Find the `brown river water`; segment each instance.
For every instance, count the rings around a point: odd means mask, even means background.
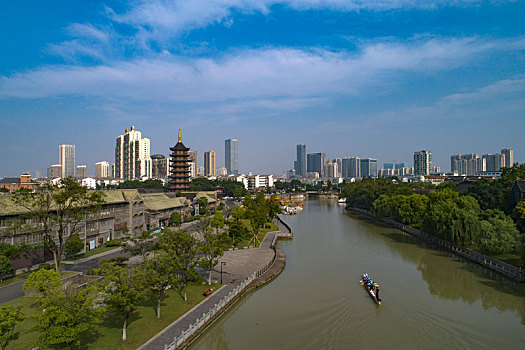
[[[281,275],[267,286],[245,296],[209,328],[191,345],[189,349],[365,349],[525,349],[525,286],[512,282],[475,264],[436,249],[398,230],[383,226],[361,217],[349,214],[335,201],[312,200],[306,202],[304,211],[297,215],[283,217],[293,228],[294,240],[279,242],[279,247],[286,253],[287,265]],[[380,284],[383,304],[377,307],[358,281],[364,271]]]

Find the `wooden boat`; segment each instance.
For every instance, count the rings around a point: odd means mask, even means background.
[[[379,297],[379,284],[378,284],[372,280],[371,279],[367,274],[363,274],[362,276],[362,280],[360,280],[361,285],[365,288],[373,300],[379,305],[381,304],[381,300]],[[369,285],[368,281],[372,281],[372,285]]]

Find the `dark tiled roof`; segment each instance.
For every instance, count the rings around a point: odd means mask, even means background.
[[[516,184],[519,189],[521,192],[525,192],[525,179],[517,179]]]
[[[0,179],[0,184],[19,184],[20,182],[20,178],[2,178],[4,179]]]

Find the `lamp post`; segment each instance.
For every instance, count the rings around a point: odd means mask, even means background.
[[[220,274],[221,272],[221,278],[220,282],[222,285],[223,281],[222,275],[223,273],[223,266],[226,265],[226,262],[221,262],[221,269]]]

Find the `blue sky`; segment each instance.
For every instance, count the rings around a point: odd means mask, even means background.
[[[297,143],[307,144],[307,152],[326,152],[330,158],[356,156],[377,158],[381,163],[395,161],[412,163],[413,151],[431,149],[435,164],[448,171],[451,153],[495,153],[506,147],[514,148],[516,161],[525,161],[525,2],[488,0],[439,1],[417,0],[237,0],[69,1],[10,0],[0,2],[0,145],[1,149],[0,176],[17,176],[21,171],[44,172],[48,165],[58,163],[58,143],[76,144],[77,164],[88,164],[88,173],[94,173],[94,162],[105,160],[113,163],[115,138],[132,124],[151,140],[152,153],[166,153],[176,141],[178,128],[182,127],[184,144],[198,151],[201,162],[204,150],[216,150],[218,167],[224,165],[224,139],[239,138],[240,171],[279,174],[292,167]]]

